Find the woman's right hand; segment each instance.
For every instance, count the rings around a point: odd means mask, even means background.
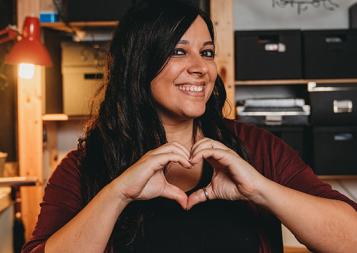
[[[190,162],[189,163],[190,155],[189,151],[182,145],[176,142],[172,142],[163,145],[155,149],[149,151],[118,177],[110,183],[118,194],[118,196],[128,203],[134,200],[146,200],[161,196],[169,199],[176,200],[185,210],[187,203],[187,194],[179,188],[167,182],[164,173],[164,169],[168,163],[173,162],[178,163],[188,170],[192,166]]]

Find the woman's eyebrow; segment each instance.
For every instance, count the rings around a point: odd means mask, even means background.
[[[180,42],[179,40],[177,44],[189,44],[189,41],[187,40],[180,40]]]
[[[203,43],[203,46],[210,45],[215,46],[213,42],[214,41],[207,41]]]
[[[191,43],[187,40],[181,40],[176,44],[186,44],[186,45]],[[209,45],[213,45],[214,47],[214,43],[211,41],[207,41],[203,43],[203,46]]]

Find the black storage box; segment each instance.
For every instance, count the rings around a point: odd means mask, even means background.
[[[63,11],[67,20],[70,21],[105,21],[120,20],[122,16],[126,13],[126,11],[136,3],[137,3],[143,0],[103,0],[99,1],[95,0],[63,0]],[[196,5],[202,9],[209,13],[209,0],[181,0],[181,1]]]
[[[311,128],[308,126],[261,126],[275,135],[280,138],[299,153],[300,157],[308,164],[311,165],[311,149],[312,143],[311,132]]]
[[[357,3],[352,4],[349,8],[349,28],[355,28],[353,29],[357,28]]]
[[[310,95],[311,115],[311,121],[313,125],[328,126],[357,125],[357,84],[322,84],[308,83],[308,90]]]
[[[313,168],[316,173],[322,175],[344,175],[357,174],[357,127],[315,127],[313,131],[313,158],[314,156]]]
[[[236,65],[235,72],[236,80],[252,80],[259,79],[263,80],[272,79],[297,79],[302,78],[301,53],[301,32],[298,30],[281,30],[277,31],[235,31],[235,61]]]
[[[117,20],[121,18],[124,14],[133,4],[136,0],[103,0],[99,1],[95,0],[62,0],[62,7],[64,15],[67,21],[108,21]]]
[[[304,56],[304,74],[305,78],[350,78],[357,77],[357,66],[356,62],[357,56],[357,30],[311,30],[303,32]]]
[[[71,21],[113,21],[120,19],[125,12],[134,4],[135,0],[103,0],[99,1],[93,0],[63,0],[63,10],[66,20]]]

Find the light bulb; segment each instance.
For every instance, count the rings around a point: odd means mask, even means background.
[[[33,64],[22,63],[20,64],[19,65],[19,73],[18,73],[20,78],[27,79],[32,79],[34,75],[35,69],[35,65]]]

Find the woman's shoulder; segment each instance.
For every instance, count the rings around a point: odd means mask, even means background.
[[[71,185],[75,184],[75,185],[79,184],[80,180],[80,168],[81,160],[83,153],[82,151],[78,150],[70,150],[64,157],[58,165],[51,176],[49,180],[49,184],[54,184]]]
[[[226,120],[229,129],[234,132],[235,137],[242,143],[249,155],[251,161],[256,169],[266,176],[276,181],[280,181],[282,175],[281,171],[295,173],[294,171],[300,171],[306,167],[305,163],[300,158],[297,152],[282,140],[268,131],[252,124],[244,123],[233,120]]]
[[[76,149],[68,152],[63,158],[59,164],[58,167],[61,167],[65,169],[69,169],[73,171],[73,172],[77,170],[78,172],[80,166],[81,160],[83,156],[83,151],[79,150],[80,149]]]
[[[276,137],[271,133],[268,131],[253,124],[240,122],[238,120],[226,119],[225,118],[225,122],[228,128],[233,132],[235,136],[241,140],[246,146],[252,146],[256,147],[257,145],[260,146],[262,145],[271,143],[272,141],[276,141]]]
[[[51,204],[58,205],[63,205],[67,209],[77,212],[81,207],[82,202],[81,187],[80,165],[81,161],[82,152],[78,150],[73,150],[68,152],[55,169],[50,177],[46,186],[44,200],[44,204],[51,205]]]
[[[227,127],[234,133],[235,137],[239,139],[246,148],[248,149],[249,153],[261,156],[262,155],[266,157],[267,156],[285,155],[290,156],[294,154],[294,156],[298,153],[281,139],[267,130],[252,124],[240,122],[236,120],[226,120]]]

